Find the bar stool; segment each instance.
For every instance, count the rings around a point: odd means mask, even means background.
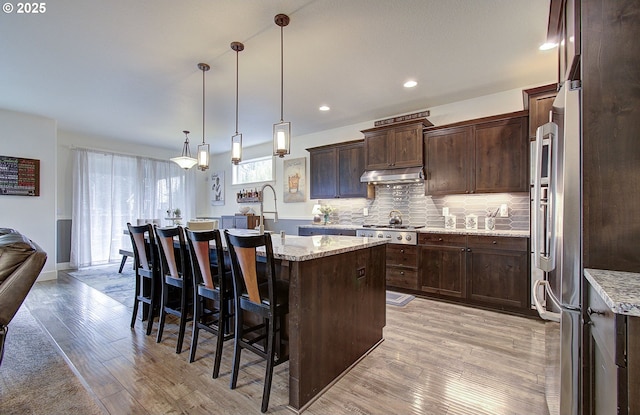
[[[128,230],[131,240],[134,259],[134,266],[136,277],[135,285],[134,302],[130,328],[134,328],[137,316],[139,303],[143,303],[143,316],[142,320],[147,320],[147,325],[146,334],[150,335],[152,328],[154,316],[160,300],[160,293],[159,286],[160,278],[155,239],[152,225],[148,224],[137,226],[127,223]],[[144,304],[148,309],[146,319],[144,315]]]
[[[179,317],[179,328],[176,353],[181,353],[187,323],[190,319],[189,312],[192,306],[191,283],[191,270],[182,226],[177,227],[155,228],[157,238],[158,250],[160,254],[160,263],[162,290],[159,325],[156,342],[161,342],[167,313]],[[174,242],[177,237],[178,247],[175,247]],[[175,293],[179,290],[179,295]]]
[[[235,309],[235,341],[232,376],[230,387],[235,390],[240,365],[241,349],[248,349],[267,361],[261,409],[263,413],[267,411],[274,367],[288,360],[289,355],[283,356],[275,350],[281,351],[284,340],[281,332],[285,318],[289,310],[289,281],[277,280],[270,234],[244,236],[234,235],[225,229],[224,233],[231,260],[234,289]],[[259,317],[262,322],[252,326],[246,325],[244,312],[252,313]],[[263,246],[266,257],[258,257],[256,249]]]
[[[192,338],[189,362],[194,362],[196,353],[199,333],[200,328],[217,336],[213,373],[212,378],[218,378],[224,341],[232,339],[234,335],[232,330],[233,308],[233,286],[231,278],[231,271],[226,271],[223,248],[219,230],[205,231],[193,231],[187,228],[186,232],[192,268],[194,305],[193,312],[193,325]]]

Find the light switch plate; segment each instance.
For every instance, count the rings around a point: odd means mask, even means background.
[[[444,216],[445,217],[449,215],[449,208],[447,207],[443,207],[442,212],[442,216]]]
[[[363,216],[365,216],[365,217],[369,215],[369,211],[367,207],[363,208]]]
[[[507,204],[501,204],[499,213],[500,217],[508,217],[508,209]]]

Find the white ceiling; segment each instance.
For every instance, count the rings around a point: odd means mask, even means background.
[[[287,13],[292,20],[284,30],[284,120],[292,122],[292,135],[301,135],[418,110],[555,79],[555,52],[540,52],[537,47],[545,40],[549,5],[549,0],[108,0],[57,0],[46,2],[46,13],[36,15],[0,13],[0,108],[36,114],[56,119],[59,129],[120,139],[180,150],[184,129],[191,130],[191,143],[202,141],[202,74],[196,64],[203,61],[213,67],[206,75],[206,138],[215,153],[227,151],[235,128],[235,52],[230,49],[231,41],[243,41],[246,49],[239,54],[239,129],[247,146],[270,140],[273,123],[280,120],[280,28],[272,21],[277,13]],[[418,80],[418,87],[405,90],[401,84],[408,79]],[[317,111],[321,103],[331,106],[330,112]]]

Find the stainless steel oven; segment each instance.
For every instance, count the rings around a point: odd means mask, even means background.
[[[394,226],[392,225],[366,225],[361,229],[356,230],[356,236],[373,238],[386,239],[393,244],[417,245],[417,230],[419,227],[399,225]]]

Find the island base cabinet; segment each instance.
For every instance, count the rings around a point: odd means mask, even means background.
[[[305,261],[282,261],[280,268],[283,274],[288,275],[290,283],[289,303],[289,404],[297,410],[302,408],[383,339],[383,329],[386,323],[385,284],[385,271],[386,265],[385,244],[372,247]]]

